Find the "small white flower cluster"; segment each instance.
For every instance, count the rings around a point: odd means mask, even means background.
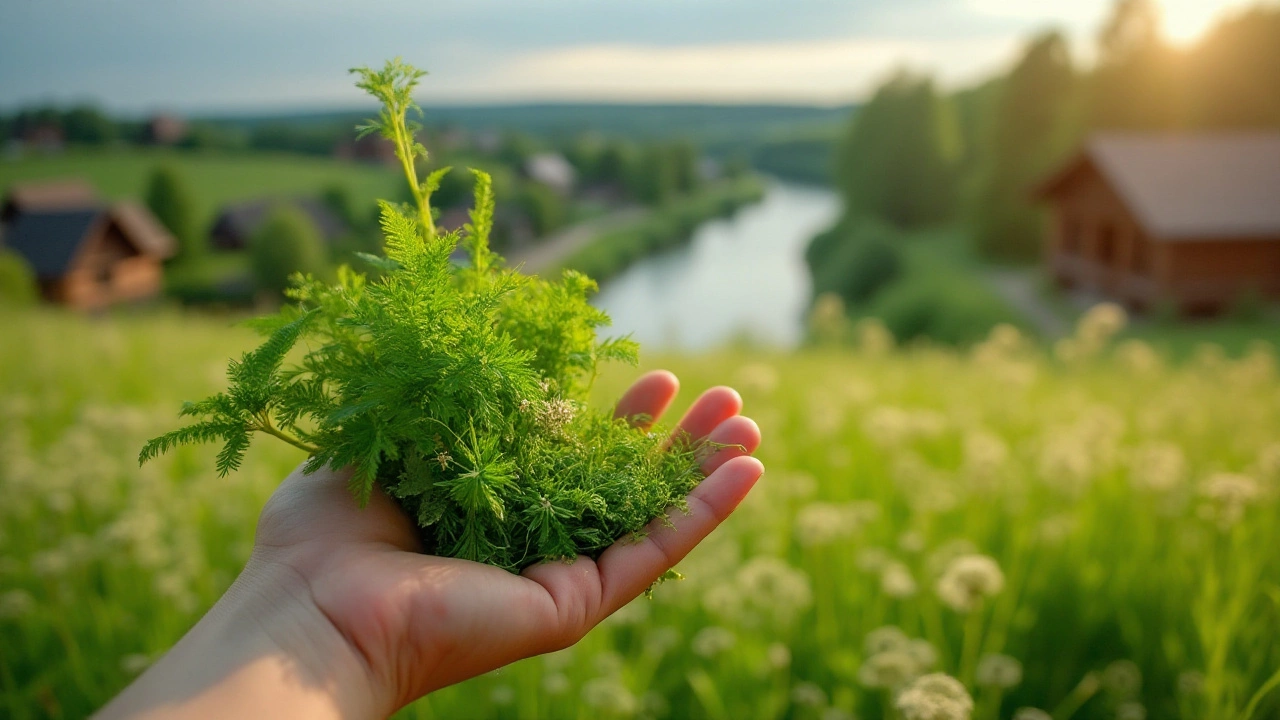
[[[1094,306],[1084,313],[1078,321],[1072,337],[1059,340],[1054,349],[1055,353],[1059,360],[1069,363],[1085,360],[1095,357],[1106,347],[1107,343],[1127,325],[1128,317],[1124,308],[1114,303],[1104,302]]]
[[[977,608],[984,599],[996,596],[1003,590],[1005,581],[1003,573],[995,559],[985,555],[972,554],[959,556],[953,560],[936,583],[935,590],[940,600],[951,609],[960,613],[968,613]]]
[[[823,502],[810,503],[799,510],[795,520],[795,533],[800,544],[804,546],[817,546],[828,545],[849,538],[880,516],[880,506],[873,502],[857,501],[842,504]]]
[[[1247,507],[1263,497],[1263,489],[1255,479],[1246,475],[1233,473],[1216,473],[1207,478],[1201,485],[1201,494],[1210,503],[1202,507],[1202,513],[1208,518],[1215,521],[1224,532],[1237,524],[1242,518]]]
[[[865,640],[866,658],[859,668],[857,676],[859,683],[868,688],[895,691],[933,668],[937,661],[937,653],[930,643],[922,639],[911,639],[897,626],[886,626],[870,631]]]
[[[956,679],[940,672],[920,677],[898,695],[894,705],[905,720],[969,720],[974,709],[974,702],[964,686]]]
[[[976,670],[975,678],[978,686],[994,688],[1005,690],[1016,686],[1022,682],[1023,668],[1021,662],[1015,658],[1002,654],[987,654],[980,658]]]

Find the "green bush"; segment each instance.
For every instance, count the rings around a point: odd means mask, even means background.
[[[323,275],[328,267],[327,251],[322,242],[319,232],[307,216],[293,206],[283,205],[277,208],[250,239],[249,246],[251,272],[258,291],[281,293],[288,287],[288,277],[295,272]]]
[[[900,342],[923,338],[950,345],[966,345],[983,339],[996,324],[1016,322],[1009,310],[997,299],[987,294],[975,292],[973,285],[955,278],[916,273],[886,288],[868,308],[867,314],[879,318]]]
[[[186,259],[204,254],[206,248],[203,236],[196,230],[194,204],[188,185],[175,168],[168,166],[160,166],[154,170],[149,180],[146,195],[146,205],[156,217],[175,237],[179,247],[175,260]]]
[[[884,288],[903,275],[903,262],[898,244],[904,241],[900,233],[880,222],[869,219],[860,219],[853,221],[842,221],[829,230],[815,237],[805,255],[813,276],[815,297],[828,292],[836,293],[850,306],[861,305],[871,300]]]
[[[33,304],[38,296],[38,288],[34,272],[26,260],[15,252],[0,248],[0,305],[13,306],[25,306]]]

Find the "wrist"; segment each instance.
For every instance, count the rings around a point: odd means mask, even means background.
[[[380,695],[362,655],[334,626],[312,599],[307,581],[288,565],[255,555],[220,601],[161,659],[102,712],[102,717],[176,717],[237,716],[329,718],[384,717],[393,709]]]

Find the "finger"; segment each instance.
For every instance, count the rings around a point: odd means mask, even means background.
[[[672,433],[672,441],[681,440],[695,442],[705,437],[725,420],[738,414],[742,407],[742,400],[739,394],[731,388],[719,385],[704,392],[691,406]]]
[[[620,540],[605,551],[597,561],[601,590],[597,622],[636,597],[666,571],[682,559],[735,509],[763,473],[763,465],[753,457],[739,457],[727,461],[698,485],[688,497],[688,513],[672,507],[665,515],[670,525],[657,518],[644,529],[647,534],[641,541]]]
[[[636,428],[647,429],[664,413],[674,399],[679,389],[679,382],[675,375],[665,370],[656,370],[645,374],[640,378],[625,392],[615,408],[614,417],[628,419]]]
[[[725,463],[733,458],[753,453],[761,442],[761,433],[756,423],[748,417],[736,415],[721,423],[707,437],[708,444],[704,449],[701,464],[702,472],[706,475],[712,474]]]

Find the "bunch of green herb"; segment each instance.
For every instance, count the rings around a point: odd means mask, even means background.
[[[363,503],[380,486],[416,520],[427,552],[483,562],[514,570],[540,560],[596,554],[618,538],[636,532],[683,498],[702,478],[692,446],[668,446],[660,432],[643,432],[585,403],[601,360],[635,361],[638,348],[630,339],[598,340],[596,330],[610,323],[606,314],[587,303],[596,283],[573,271],[554,282],[509,270],[487,244],[495,208],[490,177],[475,170],[475,200],[469,223],[457,233],[437,229],[429,200],[448,167],[418,176],[428,151],[414,139],[419,126],[407,118],[416,108],[410,95],[424,73],[396,59],[380,70],[358,68],[359,86],[383,102],[380,116],[359,129],[364,134],[377,133],[393,143],[416,202],[402,207],[381,202],[386,257],[362,256],[376,268],[373,278],[342,266],[336,284],[297,275],[289,295],[295,302],[276,315],[252,321],[269,339],[228,366],[229,389],[181,409],[197,422],[149,441],[139,454],[142,463],[180,444],[221,441],[215,467],[221,476],[239,467],[254,433],[270,434],[310,453],[305,470],[351,468],[351,489]],[[300,342],[304,350],[295,364],[285,362]],[[450,261],[460,247],[468,258],[463,265]]]

